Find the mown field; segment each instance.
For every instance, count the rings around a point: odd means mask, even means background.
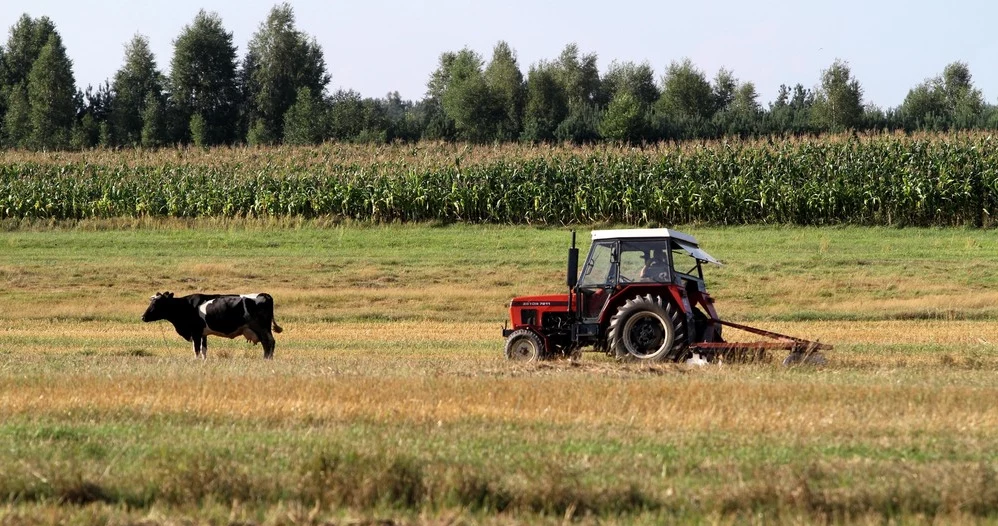
[[[600,354],[586,354],[581,361],[517,365],[502,360],[500,330],[510,296],[561,291],[568,229],[519,226],[363,225],[287,219],[118,220],[54,225],[21,223],[0,238],[0,524],[352,523],[387,520],[414,523],[561,523],[564,519],[610,523],[714,522],[993,522],[998,516],[998,388],[994,380],[998,367],[998,256],[991,231],[962,229],[746,227],[684,227],[727,266],[707,269],[721,316],[836,345],[823,368],[784,368],[775,363],[712,365],[704,368],[619,364]],[[160,291],[265,291],[274,295],[280,325],[275,361],[264,361],[259,345],[212,338],[207,361],[199,361],[168,325],[139,322],[151,294]]]

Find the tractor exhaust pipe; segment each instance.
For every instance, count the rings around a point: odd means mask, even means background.
[[[579,251],[576,245],[576,231],[572,229],[572,242],[568,254],[567,272],[566,281],[568,288],[568,313],[569,319],[573,319],[574,302],[573,291],[577,283],[578,275],[578,265]]]
[[[577,283],[578,271],[578,264],[579,252],[576,246],[576,234],[575,230],[572,230],[572,243],[568,255],[567,281],[567,285],[570,289],[574,288]]]

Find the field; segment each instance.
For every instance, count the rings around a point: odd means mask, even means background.
[[[0,165],[0,218],[6,221],[168,217],[280,217],[335,218],[371,222],[420,222],[557,225],[608,222],[627,224],[759,224],[908,226],[991,226],[998,201],[998,139],[982,133],[918,135],[882,135],[647,145],[640,148],[602,145],[581,147],[516,145],[472,146],[459,144],[325,145],[313,147],[178,149],[52,153],[9,152]]]
[[[823,368],[781,368],[777,363],[713,365],[703,368],[619,364],[600,354],[586,354],[581,361],[515,365],[502,360],[500,330],[512,295],[562,291],[566,228],[355,224],[297,220],[135,220],[24,225],[0,235],[0,524],[241,523],[286,524],[365,521],[511,523],[704,521],[709,522],[922,521],[977,522],[998,517],[998,389],[997,384],[998,254],[990,231],[956,229],[684,227],[727,266],[707,269],[722,317],[834,344]],[[160,291],[268,291],[275,296],[281,333],[273,362],[247,342],[210,338],[208,361],[194,360],[191,348],[164,323],[143,324],[138,320],[152,293]]]

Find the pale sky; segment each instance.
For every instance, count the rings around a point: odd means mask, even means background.
[[[864,89],[864,101],[885,109],[899,105],[910,89],[927,78],[939,75],[947,64],[958,60],[968,63],[974,82],[989,103],[998,103],[998,43],[993,26],[998,18],[998,3],[965,1],[838,0],[825,2],[749,0],[658,1],[526,0],[479,2],[466,0],[360,1],[292,0],[299,29],[314,37],[322,47],[332,80],[328,90],[352,89],[367,97],[380,97],[397,90],[403,99],[418,100],[424,96],[427,80],[442,52],[471,48],[488,60],[497,41],[504,40],[514,49],[525,77],[531,64],[556,58],[567,43],[576,42],[583,53],[596,52],[603,73],[613,60],[650,63],[659,80],[670,63],[687,57],[711,79],[721,66],[731,71],[738,80],[754,82],[764,107],[774,99],[780,84],[818,86],[821,72],[837,58],[845,60]],[[148,37],[160,71],[168,73],[175,39],[201,8],[219,13],[226,30],[232,32],[240,60],[244,55],[249,41],[276,2],[272,0],[29,0],[4,0],[0,8],[1,42],[5,45],[10,28],[23,13],[51,18],[64,40],[80,90],[112,78],[123,62],[124,46],[137,32]]]

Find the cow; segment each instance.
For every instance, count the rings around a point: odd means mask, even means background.
[[[241,336],[254,343],[262,343],[265,358],[272,359],[276,342],[271,331],[271,324],[275,333],[281,333],[283,329],[274,320],[274,302],[271,295],[264,293],[236,295],[200,294],[177,297],[171,292],[157,292],[151,299],[149,306],[142,316],[142,322],[166,320],[172,323],[179,335],[192,343],[195,356],[207,358],[207,336],[212,335],[234,338]]]

